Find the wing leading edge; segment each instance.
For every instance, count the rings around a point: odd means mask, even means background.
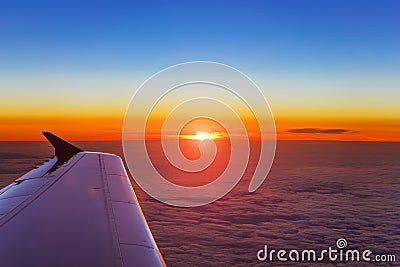
[[[47,132],[45,135],[60,154],[62,146],[69,148],[69,158],[58,155],[38,168],[31,171],[0,191],[0,259],[2,266],[141,266],[166,266],[146,222],[121,159],[115,155],[103,153],[85,152],[56,137],[52,139],[53,135]]]

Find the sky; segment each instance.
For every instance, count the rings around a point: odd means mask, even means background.
[[[120,139],[124,113],[134,92],[151,75],[171,65],[194,60],[207,60],[227,64],[245,73],[255,81],[266,97],[274,115],[279,139],[312,139],[400,141],[400,20],[400,3],[396,1],[284,1],[148,1],[144,2],[120,1],[3,1],[0,10],[0,140],[42,140],[40,134],[42,130],[52,131],[72,140]]]

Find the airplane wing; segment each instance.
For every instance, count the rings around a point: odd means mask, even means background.
[[[45,136],[55,148],[56,156],[39,167],[27,173],[8,186],[0,190],[0,266],[14,267],[19,266],[108,266],[127,266],[147,267],[166,266],[149,229],[121,159],[115,155],[103,153],[85,152],[50,133],[44,132]]]

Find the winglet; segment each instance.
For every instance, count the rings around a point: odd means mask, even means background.
[[[59,165],[65,162],[71,158],[73,156],[78,153],[84,151],[79,148],[75,146],[56,136],[49,132],[42,132],[42,133],[55,149],[55,155],[57,158],[57,165]]]

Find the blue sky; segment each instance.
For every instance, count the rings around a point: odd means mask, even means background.
[[[303,71],[299,68],[316,72],[329,71],[341,72],[354,70],[392,74],[399,72],[400,48],[400,3],[396,1],[181,1],[147,1],[143,3],[108,1],[11,1],[2,5],[0,20],[2,70],[46,70],[75,72],[86,71],[90,72],[116,70],[146,70],[187,60],[203,59],[218,60],[256,70],[281,69],[285,71]]]
[[[132,1],[3,1],[0,11],[0,84],[5,106],[19,99],[48,101],[60,95],[64,96],[67,104],[72,102],[71,91],[85,99],[92,95],[95,101],[106,102],[117,91],[121,93],[121,98],[113,101],[123,109],[127,99],[141,82],[152,74],[170,65],[193,60],[210,60],[229,64],[243,71],[263,86],[279,110],[285,104],[308,103],[312,97],[319,103],[333,99],[356,104],[357,99],[365,97],[376,110],[388,105],[393,111],[399,96],[400,50],[400,1],[394,1],[143,1],[139,3]],[[376,106],[372,101],[378,96],[382,98]],[[398,108],[395,113],[400,114]]]

